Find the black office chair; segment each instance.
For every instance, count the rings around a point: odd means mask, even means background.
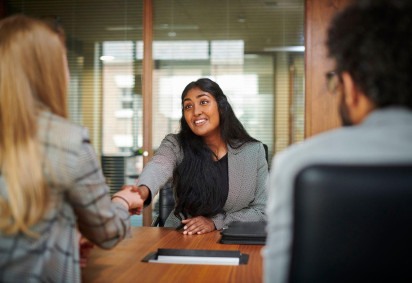
[[[163,227],[167,218],[173,210],[174,208],[175,202],[173,194],[173,190],[171,186],[171,183],[169,183],[159,190],[158,208],[156,208],[158,214],[154,221],[153,220],[152,226],[156,226]]]
[[[317,282],[412,282],[411,266],[412,262],[412,165],[404,166],[349,166],[315,165],[306,168],[299,173],[295,181],[293,238],[289,282]]]

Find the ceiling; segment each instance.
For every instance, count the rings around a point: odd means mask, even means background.
[[[259,53],[287,46],[304,46],[304,0],[153,0],[154,40],[205,40],[240,39],[245,41],[245,53]],[[143,0],[30,0],[8,0],[6,4],[6,12],[11,13],[21,12],[34,16],[58,16],[68,36],[85,45],[95,42],[118,40],[142,40],[142,22]]]

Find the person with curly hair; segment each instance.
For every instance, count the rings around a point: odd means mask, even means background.
[[[326,74],[328,89],[331,94],[337,96],[338,108],[344,127],[321,134],[307,140],[300,144],[294,145],[274,157],[270,177],[268,206],[266,210],[268,218],[267,232],[268,236],[264,253],[264,274],[265,282],[287,282],[291,256],[293,216],[293,183],[298,172],[303,168],[313,164],[362,165],[387,164],[412,164],[412,85],[410,81],[412,76],[412,2],[408,0],[360,0],[355,1],[335,16],[328,30],[327,45],[330,57],[335,61],[335,68]]]

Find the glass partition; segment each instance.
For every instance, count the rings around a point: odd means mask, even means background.
[[[143,109],[142,77],[143,43],[143,1],[133,0],[70,1],[28,0],[5,0],[5,14],[23,13],[34,17],[51,19],[61,24],[66,31],[69,66],[71,75],[69,103],[70,119],[89,128],[91,140],[101,158],[105,175],[113,193],[121,184],[134,182],[142,168],[141,148],[143,144],[143,115],[152,116],[152,144],[155,151],[166,134],[178,131],[181,112],[180,98],[183,88],[191,81],[203,77],[209,77],[219,84],[227,96],[236,114],[251,135],[268,145],[270,157],[290,144],[303,140],[304,134],[304,0],[270,0],[254,1],[232,0],[153,0],[153,75],[153,109]]]
[[[154,32],[153,54],[154,59],[153,86],[153,145],[159,145],[166,134],[178,131],[181,114],[180,96],[184,88],[188,83],[201,77],[209,77],[217,82],[227,96],[236,114],[251,135],[268,145],[270,157],[290,144],[302,140],[304,132],[304,78],[303,67],[304,49],[303,30],[304,4],[303,0],[257,1],[202,1],[154,0]]]

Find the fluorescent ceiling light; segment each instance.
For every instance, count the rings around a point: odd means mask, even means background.
[[[304,52],[305,50],[305,46],[285,46],[281,47],[270,47],[264,48],[264,51],[267,52]]]

